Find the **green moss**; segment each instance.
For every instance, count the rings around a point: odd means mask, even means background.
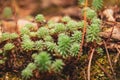
[[[7,51],[12,49],[16,46],[15,45],[11,43],[8,43],[4,45],[4,50]]]

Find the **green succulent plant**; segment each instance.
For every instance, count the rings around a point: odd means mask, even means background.
[[[77,22],[77,25],[78,29],[82,29],[84,26],[84,20]]]
[[[76,43],[74,43],[71,45],[70,52],[71,56],[75,56],[75,58],[78,54],[80,50],[80,44]]]
[[[51,61],[51,57],[49,53],[45,52],[40,52],[36,57],[35,55],[34,61],[37,66],[38,66],[39,71],[45,72],[49,70],[50,69]]]
[[[102,8],[103,4],[103,0],[93,0],[92,5],[92,7],[96,10],[100,10]]]
[[[24,26],[24,27],[28,28],[30,31],[34,26],[34,25],[30,23],[29,23]]]
[[[64,64],[65,65],[61,59],[56,59],[52,64],[51,68],[52,68],[54,72],[60,72],[63,68]]]
[[[88,28],[87,30],[87,34],[86,39],[87,37],[87,42],[95,42],[93,41],[99,42],[100,40],[100,36],[99,35],[100,29],[99,25],[95,24],[91,24]]]
[[[34,46],[35,49],[41,51],[43,50],[44,45],[42,40],[38,40],[40,41],[35,41]]]
[[[44,40],[50,42],[54,42],[53,38],[49,35],[47,36],[45,36]]]
[[[21,45],[23,50],[30,51],[28,50],[33,50],[34,46],[34,42],[30,40],[26,40],[22,41],[22,44]]]
[[[3,35],[2,36],[1,41],[9,40],[10,39],[9,36],[10,38],[10,33],[6,32],[1,34]]]
[[[36,69],[36,64],[34,63],[29,63],[26,68],[30,69],[32,71]]]
[[[12,49],[16,46],[12,43],[8,43],[4,45],[4,50],[7,51]]]
[[[55,43],[51,42],[46,42],[45,44],[47,48],[47,50],[53,52],[56,48],[57,45]]]
[[[98,52],[96,53],[103,54],[103,49],[99,47],[98,47],[96,51]]]
[[[41,14],[38,14],[35,18],[36,22],[44,22],[45,21],[45,17]]]
[[[83,14],[85,10],[87,18],[87,19],[91,19],[90,20],[96,17],[97,17],[97,13],[92,9],[88,7],[87,7],[83,9]]]
[[[82,38],[82,34],[81,31],[74,31],[71,38],[72,42],[77,42],[77,43],[81,42]]]
[[[30,40],[30,36],[25,34],[21,36],[21,38],[23,41]]]
[[[10,7],[6,7],[3,9],[3,13],[2,14],[4,18],[8,18],[12,17],[13,13],[11,8]]]
[[[38,29],[37,34],[39,38],[43,38],[48,35],[49,35],[49,30],[47,28],[43,27],[42,27]]]
[[[28,68],[24,68],[26,69],[22,70],[21,74],[24,80],[25,79],[26,80],[33,76],[32,71],[32,70]]]
[[[66,24],[68,30],[73,31],[78,29],[77,24],[77,22],[72,20],[70,21]]]
[[[37,33],[35,32],[30,32],[29,36],[32,37],[36,37],[37,35]]]
[[[19,35],[15,33],[11,33],[9,37],[11,38],[9,39],[15,39],[19,37]]]
[[[68,56],[68,53],[70,48],[71,40],[69,36],[64,34],[60,34],[58,37],[58,51],[61,55],[65,57],[66,56]]]
[[[71,18],[69,16],[65,16],[60,20],[63,22],[67,22],[71,21]]]
[[[55,32],[58,33],[62,33],[66,31],[66,26],[65,25],[61,23],[57,23],[55,26]]]
[[[92,24],[96,24],[100,25],[101,24],[101,20],[97,18],[94,18],[91,20]]]
[[[25,35],[23,34],[29,35],[30,34],[30,30],[26,27],[23,27],[20,31],[21,35]]]

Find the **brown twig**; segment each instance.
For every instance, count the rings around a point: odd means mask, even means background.
[[[104,42],[106,41],[103,41],[107,55],[108,60],[112,73],[114,77],[114,80],[116,80],[116,78],[113,67],[112,68],[112,63],[110,57],[107,47],[106,43]]]
[[[100,63],[96,61],[96,63],[101,69],[108,77],[110,80],[113,80],[112,76],[110,75]]]
[[[87,23],[86,11],[84,11],[84,26],[82,36],[82,40],[80,46],[80,51],[78,55],[78,60],[80,56],[83,50],[82,50],[84,43],[86,31]],[[88,0],[85,0],[85,7],[84,7],[85,9],[88,5]]]
[[[95,49],[93,47],[91,54],[90,55],[90,59],[89,60],[87,73],[88,77],[87,75],[87,80],[90,80],[90,72],[91,64],[93,56]]]
[[[120,49],[119,51],[118,47],[115,47],[118,52],[116,55],[114,60],[114,64],[116,64],[120,55]]]

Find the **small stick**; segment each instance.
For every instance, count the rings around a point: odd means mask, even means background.
[[[107,47],[107,46],[105,42],[106,41],[103,41],[107,55],[108,61],[113,75],[115,80],[116,80],[116,79],[113,67],[112,68],[112,63],[110,57]]]
[[[96,61],[96,63],[101,69],[101,71],[102,69],[104,73],[108,76],[110,80],[113,80],[112,76],[110,75],[100,63]]]
[[[87,74],[88,76],[87,75],[87,80],[90,80],[90,72],[91,64],[93,56],[95,49],[92,49],[92,52],[91,52],[89,61],[88,66]]]
[[[118,52],[115,57],[114,62],[115,65],[116,63],[117,62],[120,55],[120,49],[119,51],[118,47],[115,47]]]
[[[80,46],[80,51],[78,55],[78,59],[79,59],[83,50],[82,49],[84,44],[86,31],[87,23],[86,11],[84,11],[84,26],[82,36],[82,40]],[[85,3],[85,9],[88,5],[88,0],[86,0]]]

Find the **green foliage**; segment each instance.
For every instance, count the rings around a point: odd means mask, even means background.
[[[33,63],[29,63],[26,68],[30,69],[32,71],[36,69],[36,65]]]
[[[36,37],[37,36],[37,32],[30,32],[29,36],[32,37]]]
[[[4,45],[4,50],[7,51],[12,49],[16,46],[15,45],[11,43],[8,43]]]
[[[24,80],[25,79],[26,80],[33,76],[32,72],[33,71],[28,68],[24,68],[26,69],[22,70],[21,74]]]
[[[91,24],[88,28],[87,30],[87,34],[86,39],[87,37],[87,42],[95,42],[93,41],[99,42],[100,40],[99,34],[100,30],[100,29],[99,25],[95,24]]]
[[[47,28],[43,27],[42,27],[38,29],[37,34],[39,38],[43,38],[48,35],[49,35],[49,30]]]
[[[57,23],[55,26],[55,32],[57,33],[61,33],[66,31],[66,26],[65,25],[61,23]]]
[[[9,39],[15,39],[19,37],[19,35],[15,33],[11,33],[9,37],[11,38]]]
[[[28,39],[29,40],[25,40],[21,42],[23,43],[21,45],[23,50],[29,51],[27,50],[33,50],[34,44],[34,42]]]
[[[34,61],[37,66],[38,66],[39,70],[40,71],[45,72],[49,70],[51,62],[51,58],[50,54],[49,54],[46,52],[40,52],[36,57],[35,55]]]
[[[78,29],[77,24],[77,22],[72,20],[70,21],[66,24],[68,30],[73,31]]]
[[[98,52],[96,53],[103,54],[103,49],[98,47],[96,51]]]
[[[26,27],[23,27],[20,31],[21,35],[27,34],[28,36],[30,34],[30,30]]]
[[[6,32],[7,33],[2,33],[2,36],[1,41],[4,41],[9,39],[10,33]]]
[[[82,34],[81,31],[74,31],[74,33],[73,33],[71,38],[72,40],[72,42],[77,42],[77,43],[81,42],[82,38]]]
[[[63,56],[67,56],[70,48],[71,40],[69,36],[64,34],[60,34],[58,37],[58,52]]]
[[[78,0],[78,4],[83,5],[85,5],[85,0]]]
[[[54,72],[60,72],[63,68],[64,64],[62,60],[60,59],[56,59],[52,64],[51,68],[52,68]]]
[[[31,23],[27,24],[23,27],[29,28],[27,29],[32,29],[34,27],[33,24],[29,24]]]
[[[71,56],[77,56],[80,50],[79,51],[80,47],[80,44],[76,43],[74,43],[71,45],[70,52]]]
[[[43,48],[44,47],[43,42],[42,40],[38,40],[40,41],[35,41],[34,46],[35,49],[41,51]]]
[[[52,42],[46,42],[45,44],[47,48],[47,50],[53,52],[56,48],[56,44]]]
[[[84,26],[84,20],[77,22],[77,25],[78,29],[82,29]]]
[[[4,60],[0,60],[0,65],[5,63],[5,61]]]
[[[53,42],[54,41],[52,37],[49,35],[47,36],[45,36],[44,40],[49,42]]]
[[[41,14],[38,14],[35,18],[36,22],[44,22],[45,21],[45,17]]]
[[[96,10],[98,10],[102,8],[103,4],[103,0],[93,0],[92,5],[92,7]]]
[[[96,17],[97,17],[97,13],[92,9],[91,9],[88,7],[83,9],[83,14],[85,10],[87,18],[91,20],[92,19]]]
[[[11,8],[10,7],[6,7],[3,9],[3,13],[2,14],[4,18],[8,18],[12,17],[13,13]]]
[[[71,18],[69,16],[65,16],[60,20],[63,22],[67,22],[71,21]]]

